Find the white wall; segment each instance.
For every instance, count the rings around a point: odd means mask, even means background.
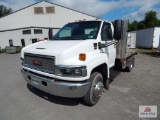
[[[24,39],[25,40],[25,44],[26,46],[32,44],[32,39],[43,40],[41,39],[48,38],[48,29],[42,29],[43,32],[43,34],[34,34],[34,29],[41,29],[41,28],[30,28],[31,30],[31,34],[27,34],[25,35],[21,32],[24,30],[29,30],[27,29],[16,30],[12,31],[0,32],[0,46],[3,50],[6,46],[9,46],[9,41],[10,39],[13,40],[13,45],[16,46],[22,46],[21,41],[21,39]],[[56,30],[53,30],[53,34],[55,34],[57,32],[57,28]]]
[[[6,31],[4,30],[11,30],[19,28],[34,27],[41,27],[50,28],[48,27],[57,28],[61,28],[63,25],[68,23],[69,22],[73,22],[77,20],[84,20],[82,19],[90,20],[94,20],[97,18],[95,17],[78,12],[70,9],[53,4],[43,1],[42,2],[35,4],[24,9],[18,11],[14,13],[9,15],[2,18],[0,18],[0,46],[2,49],[9,45],[9,40],[12,39],[13,41],[13,45],[16,46],[21,46],[21,39],[25,39],[26,46],[32,43],[32,40],[30,39],[38,38],[36,39],[41,39],[48,38],[48,29],[43,29],[43,34],[39,35],[40,34],[33,34],[33,28],[32,30],[32,34],[30,35],[23,35],[22,32],[23,29],[19,30],[10,31]],[[44,13],[45,14],[34,14],[34,7],[43,7]],[[46,14],[45,8],[47,7],[51,7],[54,6],[55,8],[55,13]],[[53,29],[53,34],[54,34],[58,31],[56,28],[54,31]],[[1,32],[3,31],[5,31],[5,32]]]
[[[60,6],[43,1],[41,2],[36,4],[27,8],[26,8],[14,13],[0,19],[0,31],[3,30],[13,29],[27,27],[32,27],[30,26],[39,27],[53,27],[60,28],[65,24],[69,22],[73,22],[76,20],[84,20],[82,19],[90,20],[94,20],[97,18],[82,13],[71,10]],[[45,14],[34,14],[34,7],[43,7],[44,13]],[[55,7],[55,13],[46,14],[45,9],[45,7],[50,7],[53,6]]]

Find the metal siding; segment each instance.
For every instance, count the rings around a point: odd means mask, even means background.
[[[148,28],[150,29],[145,29],[136,31],[136,47],[143,48],[152,48],[153,38],[153,28]]]
[[[25,40],[25,44],[26,46],[32,44],[32,39],[36,39],[35,38],[39,40],[43,40],[44,38],[48,38],[48,29],[42,29],[43,33],[44,34],[34,34],[34,33],[33,29],[37,29],[36,28],[32,28],[31,30],[31,34],[27,35],[23,35],[22,32],[23,30],[27,30],[26,29],[11,31],[4,32],[0,32],[0,46],[3,50],[5,47],[5,46],[9,46],[9,39],[12,39],[13,41],[13,45],[16,46],[22,46],[21,43],[21,39],[24,39]],[[40,29],[39,27],[38,29]]]
[[[60,29],[53,29],[53,35],[55,35],[59,30]]]

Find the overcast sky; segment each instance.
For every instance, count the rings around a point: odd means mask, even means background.
[[[144,14],[148,11],[153,10],[157,12],[157,15],[160,20],[160,0],[49,0],[47,1],[51,2],[64,6],[80,11],[86,13],[93,15],[97,17],[108,20],[123,19],[128,19],[131,21],[136,20],[140,21],[140,20],[144,19]],[[13,9],[14,11],[32,4],[41,1],[39,0],[0,0],[0,4],[2,4]]]

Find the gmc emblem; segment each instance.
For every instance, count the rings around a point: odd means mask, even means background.
[[[32,63],[35,65],[42,66],[42,62],[37,60],[32,60]]]

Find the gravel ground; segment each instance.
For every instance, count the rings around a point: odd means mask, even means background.
[[[114,78],[110,85],[110,90],[105,92],[102,97],[98,104],[92,107],[85,106],[81,99],[73,99],[58,97],[51,95],[34,88],[26,83],[23,78],[20,72],[20,54],[0,54],[0,120],[142,120],[138,115],[139,111],[139,105],[157,105],[158,109],[158,117],[153,120],[160,120],[160,56],[159,58],[148,55],[142,54],[137,54],[136,59],[135,67],[131,73],[124,72],[118,73],[113,76]],[[143,120],[151,120],[147,118]]]

